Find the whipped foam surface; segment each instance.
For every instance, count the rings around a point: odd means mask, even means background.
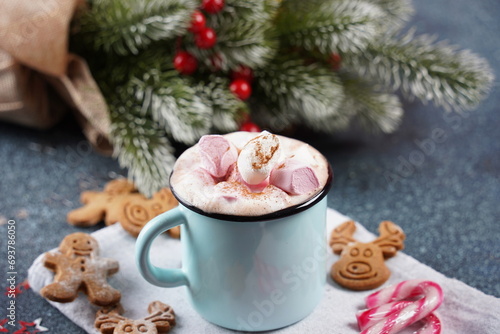
[[[276,166],[290,159],[298,159],[313,170],[319,184],[317,188],[306,193],[297,195],[291,194],[271,184],[267,184],[260,188],[246,184],[238,170],[238,164],[234,163],[229,169],[227,176],[221,178],[213,177],[203,166],[198,144],[186,150],[177,160],[171,178],[171,186],[176,195],[185,203],[196,207],[208,213],[212,213],[245,216],[257,216],[267,214],[306,202],[320,192],[326,184],[328,177],[328,162],[321,153],[309,145],[298,140],[282,136],[276,135],[279,139],[281,153]],[[262,134],[253,132],[234,132],[223,136],[237,149],[238,155],[249,141]]]

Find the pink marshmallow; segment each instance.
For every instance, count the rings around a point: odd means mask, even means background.
[[[287,160],[272,170],[269,181],[273,185],[292,195],[299,195],[308,193],[318,188],[320,184],[313,170],[296,159],[287,159]]]
[[[237,161],[238,155],[237,149],[226,139],[222,136],[218,135],[205,135],[199,139],[198,145],[200,156],[201,166],[215,178],[222,178],[226,176],[230,167]]]

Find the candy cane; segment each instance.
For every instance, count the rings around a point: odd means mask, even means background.
[[[367,297],[366,304],[369,309],[361,312],[357,315],[358,325],[363,334],[394,334],[418,321],[422,320],[423,325],[415,334],[439,334],[441,331],[441,324],[439,318],[431,313],[439,307],[443,299],[443,295],[441,287],[434,282],[422,280],[408,280],[381,290]],[[417,297],[421,297],[413,301],[403,299],[413,299]]]

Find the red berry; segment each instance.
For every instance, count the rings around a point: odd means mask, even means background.
[[[233,81],[232,81],[229,88],[230,88],[231,92],[236,95],[239,99],[244,100],[248,99],[250,97],[251,93],[251,88],[250,84],[246,81],[242,79],[237,79]]]
[[[203,0],[202,3],[201,8],[207,12],[211,14],[214,14],[220,11],[221,11],[225,4],[225,1],[223,0]]]
[[[243,65],[239,65],[232,73],[232,78],[233,80],[240,79],[244,80],[250,83],[253,81],[253,73],[252,69],[247,66]]]
[[[214,30],[210,28],[206,27],[205,27],[198,32],[195,37],[195,44],[201,49],[207,49],[211,48],[215,45],[217,38]]]
[[[178,51],[174,58],[174,66],[176,70],[183,74],[189,75],[195,72],[197,68],[197,59],[188,52],[184,51]]]
[[[252,122],[248,121],[246,122],[244,122],[240,127],[240,131],[255,132],[260,132],[262,131],[260,127],[256,124]]]
[[[196,10],[197,11],[194,11],[192,15],[191,24],[188,30],[194,33],[196,33],[200,31],[205,27],[206,21],[205,17],[200,11]]]
[[[340,69],[342,60],[341,56],[337,53],[332,53],[329,61],[332,67],[332,69],[336,71]]]

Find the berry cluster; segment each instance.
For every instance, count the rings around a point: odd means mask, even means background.
[[[225,0],[203,0],[199,10],[195,10],[192,15],[190,26],[187,30],[194,35],[194,41],[196,46],[201,49],[211,49],[217,43],[217,36],[215,31],[211,28],[206,26],[206,16],[202,13],[215,14],[221,11],[225,5]],[[241,100],[247,100],[250,96],[252,92],[251,84],[253,80],[253,70],[245,65],[241,65],[231,72],[231,82],[229,88],[232,93]],[[178,50],[174,58],[174,67],[180,73],[186,75],[191,75],[198,69],[198,60],[190,53],[183,50]],[[241,129],[245,131],[261,131],[258,126],[246,119],[242,125]],[[220,68],[220,60],[216,54],[212,61],[215,68]]]
[[[203,0],[199,10],[195,10],[192,15],[189,31],[194,34],[194,38],[196,46],[201,49],[210,49],[217,43],[217,36],[215,32],[212,28],[206,26],[206,20],[205,15],[201,12],[203,11],[210,14],[215,14],[221,11],[225,4],[224,0]],[[197,59],[191,54],[189,52],[180,50],[176,54],[174,58],[174,68],[182,74],[189,75],[194,73],[198,66]]]
[[[217,36],[215,32],[212,28],[206,26],[206,16],[202,13],[215,14],[221,11],[225,5],[225,0],[203,0],[199,10],[195,10],[192,15],[191,22],[188,31],[194,35],[194,41],[196,46],[201,49],[210,49],[217,43]],[[232,93],[241,100],[246,100],[251,96],[252,90],[253,73],[252,69],[244,65],[240,65],[231,72],[231,82],[229,88]],[[186,75],[191,75],[198,69],[198,60],[190,53],[183,50],[178,50],[174,58],[174,67],[180,73]],[[241,125],[240,131],[261,132],[260,127],[254,123],[247,117]],[[212,59],[212,65],[219,71],[221,61],[220,57],[216,54]]]

